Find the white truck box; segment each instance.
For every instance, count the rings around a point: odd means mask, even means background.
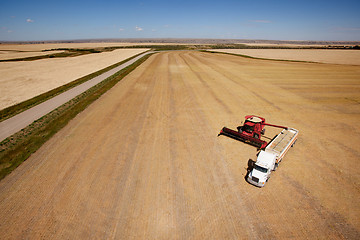
[[[298,134],[298,130],[292,128],[288,128],[282,130],[266,147],[265,149],[260,151],[258,155],[257,159],[252,170],[249,174],[247,179],[249,183],[259,187],[263,187],[268,180],[269,180],[271,171],[275,171],[278,165],[285,155],[290,148],[295,144]]]

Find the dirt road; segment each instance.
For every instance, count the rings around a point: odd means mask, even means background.
[[[176,51],[154,55],[73,120],[17,169],[0,182],[0,235],[5,239],[37,238],[50,239],[269,239],[360,239],[360,175],[359,160],[360,128],[358,124],[360,113],[360,67],[334,65],[264,61],[220,54]],[[264,188],[257,188],[244,181],[248,159],[256,159],[256,148],[217,134],[224,125],[235,128],[246,114],[257,114],[266,118],[268,122],[293,127],[301,131],[296,145],[285,157],[281,165]],[[268,127],[266,135],[271,139],[279,130]]]

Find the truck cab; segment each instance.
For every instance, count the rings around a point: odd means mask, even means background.
[[[271,170],[275,170],[276,166],[276,161],[277,157],[276,154],[270,153],[262,150],[259,154],[253,168],[249,174],[247,179],[249,183],[259,187],[263,187],[270,177]]]

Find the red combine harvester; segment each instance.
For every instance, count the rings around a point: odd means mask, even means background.
[[[265,123],[265,119],[261,117],[253,115],[247,115],[249,116],[245,116],[245,121],[243,125],[244,126],[238,126],[237,129],[239,131],[235,131],[225,127],[220,131],[219,135],[223,135],[239,140],[257,147],[261,149],[265,148],[266,147],[268,143],[265,141],[261,140],[261,136],[264,135],[265,131],[264,127],[266,126],[270,126],[279,128],[288,129],[287,127]]]

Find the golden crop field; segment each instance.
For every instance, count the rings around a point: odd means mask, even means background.
[[[73,57],[61,58],[50,58],[32,61],[0,62],[0,110],[31,98],[55,88],[102,69],[150,49],[142,48],[134,49],[120,49],[109,52],[96,53]],[[84,47],[87,45],[81,45]]]
[[[50,239],[291,239],[360,239],[360,180],[359,159],[360,127],[358,123],[360,115],[360,66],[273,61],[245,58],[238,56],[191,51],[157,52],[81,113],[14,171],[0,182],[0,234],[5,239],[39,238]],[[288,153],[265,187],[260,189],[244,181],[249,159],[255,160],[257,151],[254,147],[224,136],[217,136],[223,125],[235,129],[248,113],[265,117],[267,122],[292,127],[299,130],[298,142]],[[270,139],[281,130],[267,126],[265,139]]]
[[[352,50],[322,49],[218,49],[213,51],[222,52],[245,55],[258,58],[274,59],[283,60],[287,60],[306,61],[324,63],[339,64],[356,65],[360,65],[360,50]]]

